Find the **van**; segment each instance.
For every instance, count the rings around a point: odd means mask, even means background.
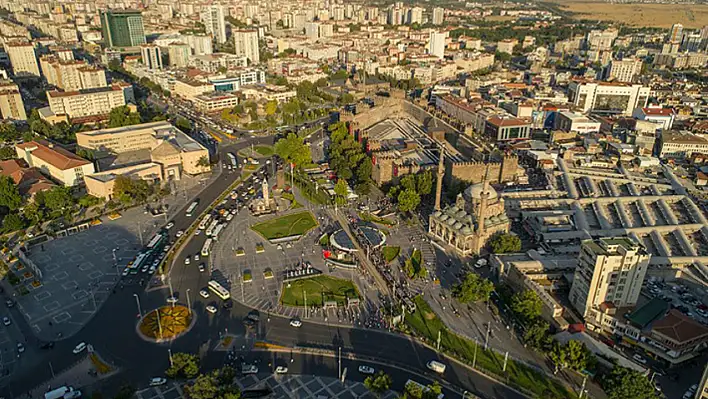
[[[427,368],[431,370],[441,374],[445,372],[446,369],[446,365],[440,362],[433,360],[432,360],[427,363]]]

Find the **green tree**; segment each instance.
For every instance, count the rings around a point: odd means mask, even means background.
[[[423,391],[422,399],[437,399],[440,395],[442,392],[442,388],[438,381],[435,381],[431,384],[427,385],[428,389]]]
[[[398,196],[398,207],[399,211],[404,212],[411,212],[415,210],[418,206],[421,200],[420,195],[416,191],[409,189],[404,189]]]
[[[37,194],[34,201],[29,203],[23,208],[23,212],[24,218],[28,220],[31,224],[40,223],[45,218],[46,214],[43,207],[36,201]]]
[[[488,301],[492,291],[494,290],[494,286],[492,282],[487,279],[483,279],[477,273],[468,273],[465,278],[461,283],[454,286],[452,290],[454,297],[458,299],[461,303]]]
[[[564,347],[557,341],[553,341],[551,348],[548,354],[550,359],[554,365],[554,374],[557,374],[559,371],[567,366],[567,355],[568,353]]]
[[[277,101],[273,100],[269,101],[265,104],[265,111],[267,115],[273,115],[277,112],[278,106],[278,105]]]
[[[414,175],[406,175],[400,180],[400,184],[403,190],[411,190],[417,192],[416,181],[416,176]]]
[[[17,155],[15,149],[12,147],[4,147],[0,148],[0,160],[7,160],[16,158]]]
[[[152,193],[151,188],[146,181],[139,179],[133,179],[127,176],[118,176],[115,180],[113,191],[114,197],[124,204],[137,203],[144,203]]]
[[[12,210],[20,208],[23,204],[23,200],[20,194],[17,186],[11,178],[7,176],[0,176],[0,206],[4,206]]]
[[[339,99],[340,104],[350,104],[354,102],[355,101],[354,96],[348,93],[342,93]]]
[[[609,399],[624,399],[628,398],[635,399],[651,399],[656,397],[655,391],[651,383],[648,378],[639,372],[615,365],[610,374],[601,379],[601,383],[602,387]]]
[[[131,399],[135,393],[136,389],[133,387],[129,385],[123,385],[119,390],[114,399]]]
[[[196,165],[202,167],[208,167],[211,165],[207,156],[203,156],[199,158]]]
[[[304,140],[300,137],[293,133],[290,133],[287,137],[280,140],[275,144],[275,153],[282,158],[289,162],[294,164],[299,167],[309,164],[312,162],[309,148],[304,144]]]
[[[110,128],[134,125],[141,123],[140,114],[132,111],[128,106],[121,106],[114,108],[110,111],[108,124]]]
[[[26,222],[24,218],[20,214],[14,213],[10,213],[4,217],[3,222],[3,229],[7,232],[16,231],[22,229],[26,226]]]
[[[524,332],[523,339],[525,343],[533,348],[538,349],[542,349],[548,346],[549,334],[548,336],[549,324],[541,319],[537,319],[527,325]]]
[[[21,134],[17,130],[17,129],[13,123],[4,123],[0,125],[0,140],[6,142],[10,142],[15,141],[21,138]]]
[[[429,170],[425,171],[416,175],[416,186],[417,192],[421,195],[427,195],[432,192],[433,184],[433,173]]]
[[[44,204],[50,211],[57,212],[62,212],[74,205],[74,200],[68,187],[58,186],[44,192]]]
[[[583,342],[572,340],[563,346],[565,351],[566,351],[567,367],[577,371],[581,371],[590,368],[590,366],[594,364],[594,355],[589,350]]]
[[[178,378],[191,379],[197,376],[199,372],[199,360],[197,355],[179,352],[172,355],[172,365],[166,370],[165,375],[171,378]]]
[[[186,133],[191,132],[192,128],[190,121],[185,118],[181,116],[177,118],[175,122],[175,126],[181,130]]]
[[[515,293],[512,297],[511,310],[522,320],[527,321],[536,319],[541,315],[542,303],[539,297],[534,291],[528,289],[523,291]]]
[[[489,244],[493,253],[498,254],[504,253],[517,252],[521,250],[521,240],[517,235],[506,233],[505,233],[495,235],[490,241]]]
[[[240,393],[234,385],[235,372],[229,366],[224,368],[212,371],[211,373],[199,375],[192,384],[185,387],[186,391],[191,399],[236,399],[240,398]]]
[[[364,382],[365,387],[379,397],[384,393],[390,390],[392,384],[392,380],[390,376],[382,371],[375,375],[367,377]]]
[[[343,179],[339,179],[335,185],[334,190],[336,197],[337,202],[340,204],[345,204],[347,200],[348,188],[347,182]]]

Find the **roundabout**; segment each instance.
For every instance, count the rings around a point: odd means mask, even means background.
[[[144,315],[137,323],[136,330],[139,336],[143,339],[147,341],[158,343],[175,340],[190,331],[194,325],[196,320],[196,315],[185,306],[181,305],[166,305],[153,310]]]

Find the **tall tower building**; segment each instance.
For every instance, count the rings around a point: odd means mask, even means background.
[[[142,15],[141,11],[135,10],[108,10],[101,13],[101,23],[104,42],[105,46],[109,48],[124,47],[136,47],[146,43]]]
[[[431,32],[429,40],[428,51],[429,54],[441,59],[444,58],[445,42],[445,33]]]
[[[423,9],[419,7],[414,7],[410,9],[409,9],[407,14],[407,23],[410,24],[422,24],[423,16]]]
[[[179,68],[187,67],[191,53],[190,45],[180,42],[176,42],[178,43],[173,43],[168,46],[168,51],[169,65]]]
[[[141,51],[142,61],[145,66],[149,69],[153,70],[158,69],[162,69],[163,67],[161,50],[159,46],[146,44],[141,46]]]
[[[672,43],[680,43],[682,39],[683,33],[683,25],[678,23],[674,24],[673,24],[669,32],[668,41]]]
[[[442,185],[445,171],[444,168],[444,148],[440,145],[440,154],[437,172],[436,190],[435,199],[435,207],[434,209],[439,211],[441,208],[441,203]]]
[[[36,58],[34,46],[28,42],[14,42],[12,43],[5,43],[4,47],[8,55],[14,74],[19,75],[27,74],[36,76],[40,76],[39,66]]]
[[[257,64],[260,62],[259,51],[259,43],[258,32],[255,30],[234,30],[233,32],[234,42],[234,49],[236,55],[246,56],[251,63],[252,64]]]
[[[444,9],[440,7],[437,7],[433,9],[432,16],[432,23],[435,25],[441,25],[444,21]]]
[[[269,188],[268,183],[266,178],[264,178],[262,182],[262,188],[261,186],[262,192],[263,200],[265,204],[268,204],[270,200],[269,195]]]
[[[22,98],[18,86],[10,80],[0,80],[0,111],[3,119],[22,120],[26,120],[27,118]]]
[[[635,305],[640,294],[641,287],[646,274],[650,258],[644,246],[627,237],[603,238],[583,241],[578,259],[578,263],[569,295],[570,302],[580,314],[587,319],[596,319],[601,305],[605,306],[626,307]]]
[[[207,33],[212,35],[212,36],[217,43],[223,43],[227,40],[226,36],[225,13],[224,6],[220,5],[211,5],[203,9],[201,15],[201,22],[205,25]]]

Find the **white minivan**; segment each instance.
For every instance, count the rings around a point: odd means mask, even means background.
[[[441,374],[445,372],[446,369],[446,365],[440,362],[433,360],[432,360],[427,363],[427,368],[431,370]]]

